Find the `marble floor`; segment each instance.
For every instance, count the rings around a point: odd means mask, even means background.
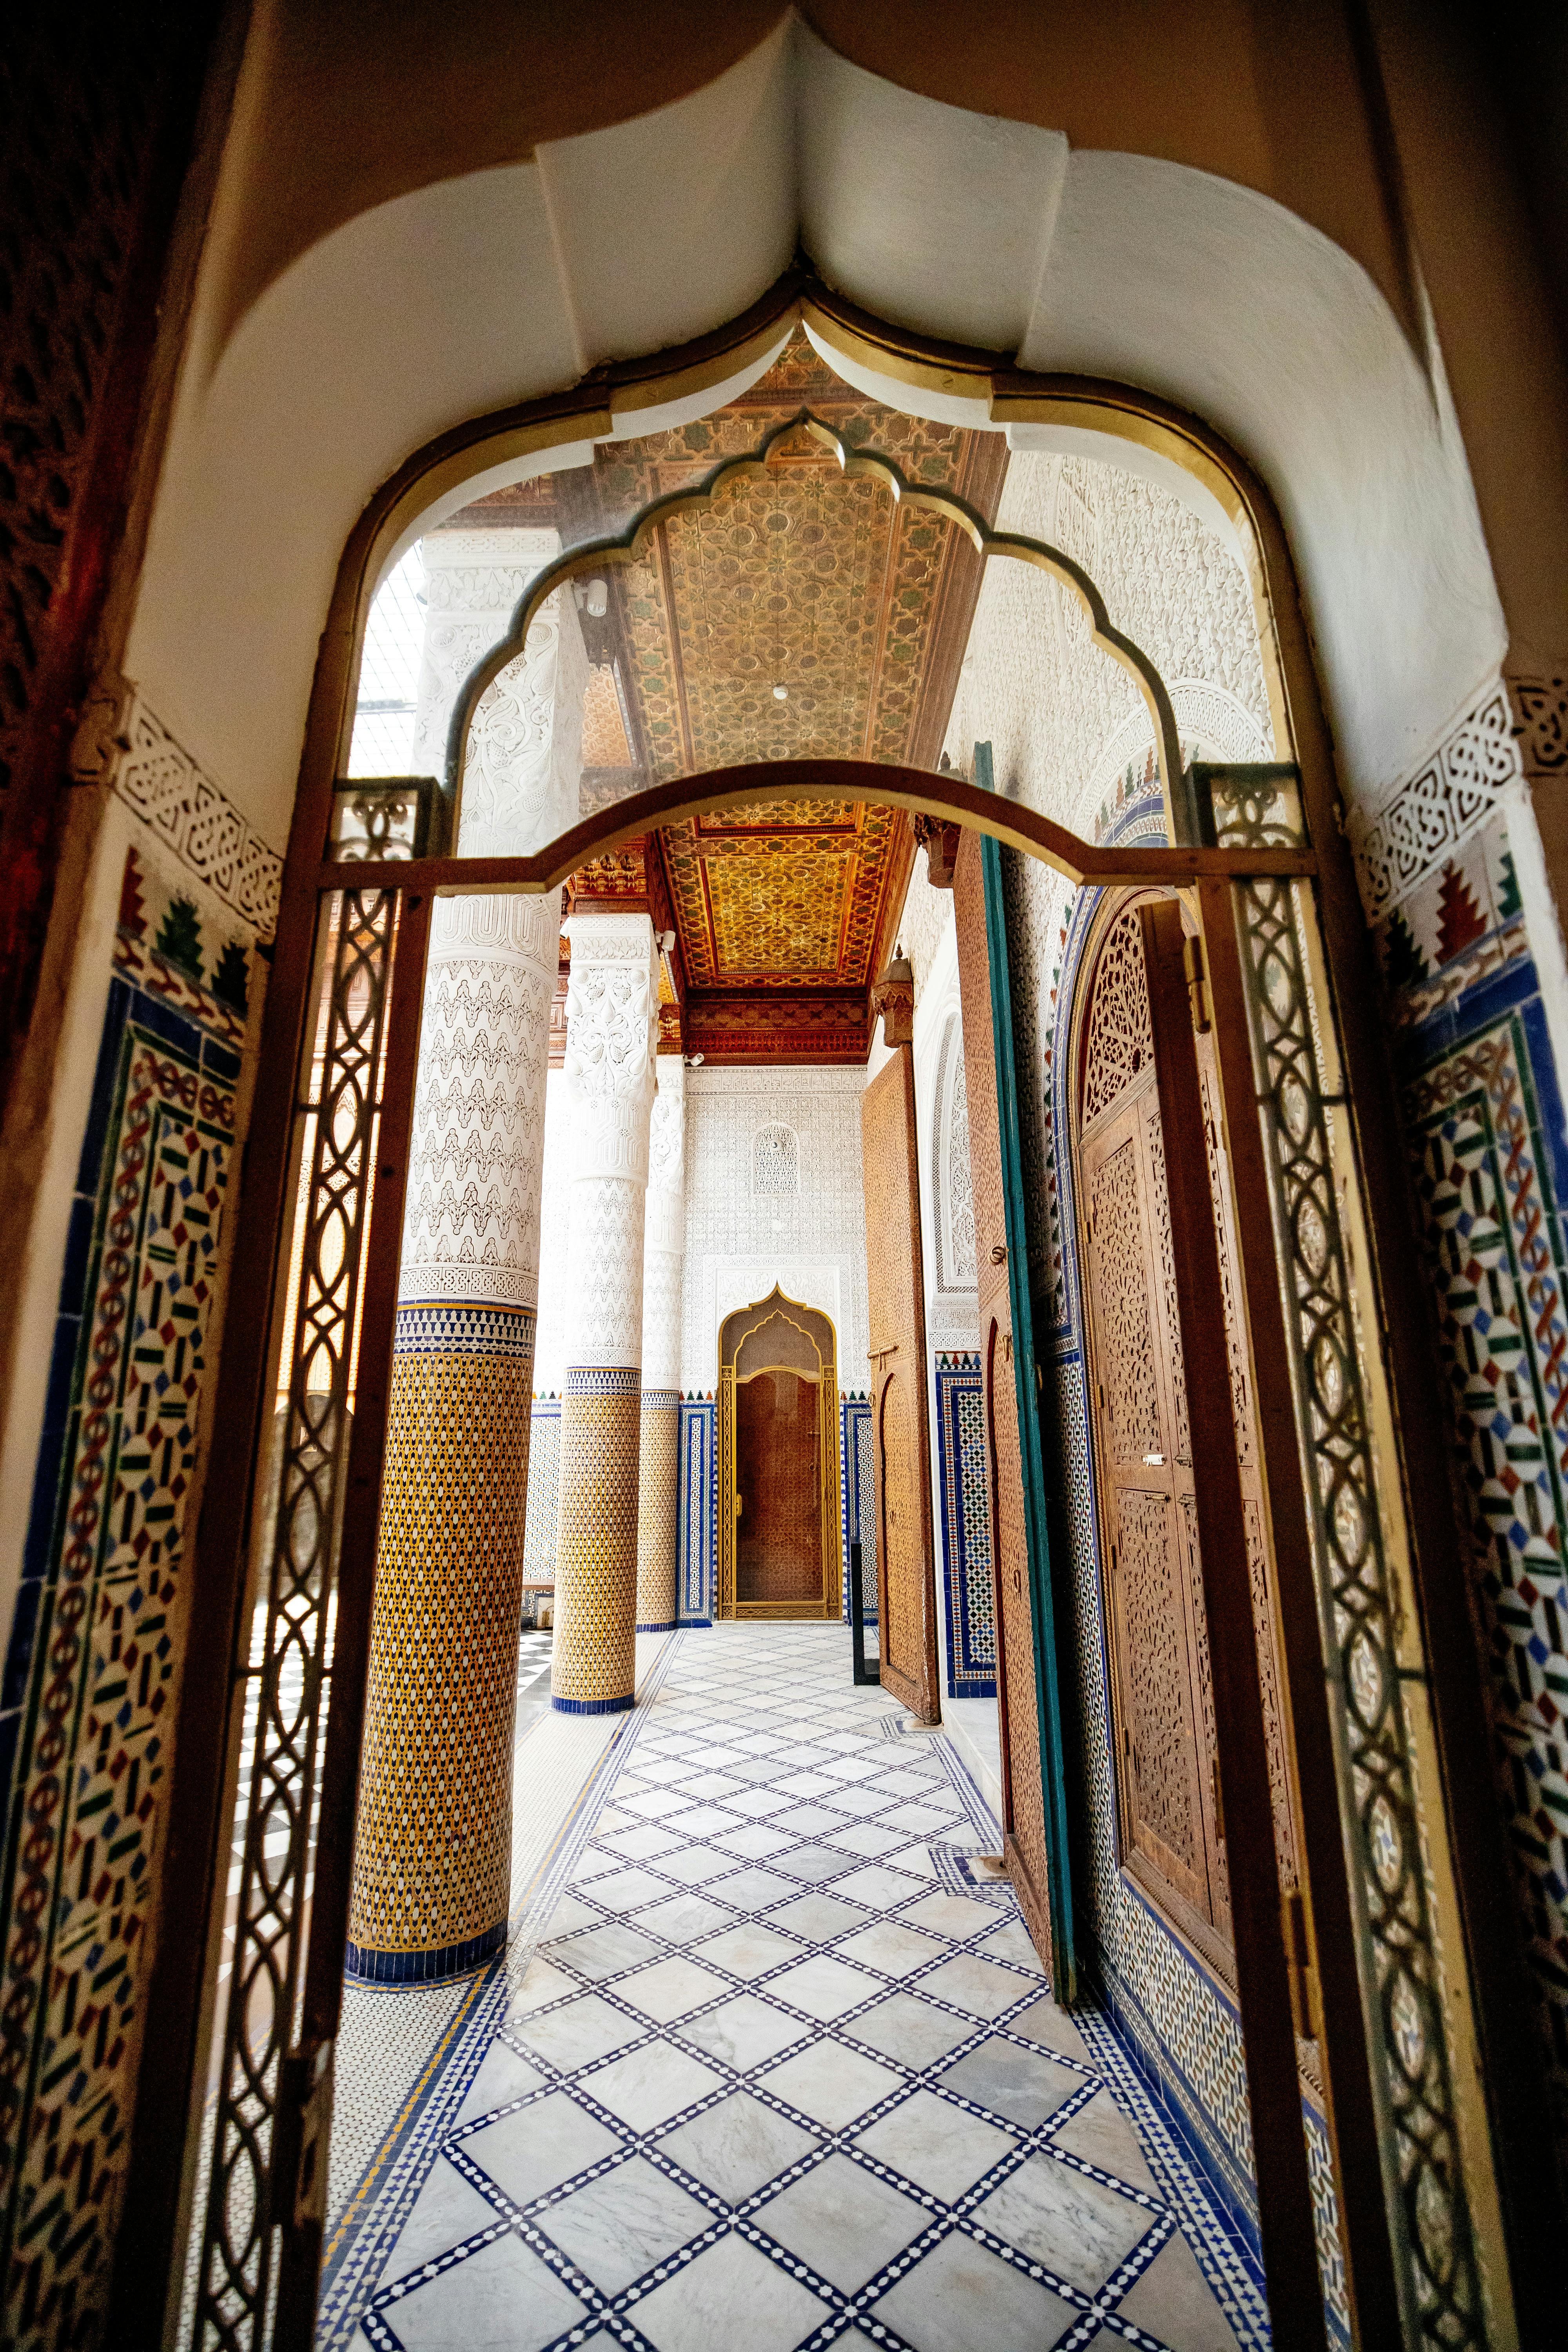
[[[946,1736],[916,1732],[883,1692],[851,1685],[847,1633],[822,1625],[726,1625],[671,1636],[641,1675],[638,1706],[593,1762],[589,1792],[553,1840],[545,1906],[521,1923],[467,2033],[447,2036],[431,2070],[445,2095],[426,2102],[378,2194],[361,2196],[323,2299],[320,2345],[362,2352],[776,2352],[840,2344],[926,2352],[1108,2352],[1115,2345],[1212,2352],[1268,2345],[1267,2314],[1252,2271],[1100,2017],[1064,2014],[1051,1999],[1008,1886],[984,1866],[997,1827]],[[519,1748],[519,1810],[529,1802],[529,1757],[574,1719],[548,1716]]]

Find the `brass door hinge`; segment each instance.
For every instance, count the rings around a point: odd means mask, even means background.
[[[1317,1971],[1313,1962],[1304,1897],[1299,1886],[1287,1889],[1281,1895],[1281,1920],[1293,2023],[1299,2040],[1317,2041],[1320,2032],[1321,1998]]]
[[[1195,935],[1185,938],[1183,947],[1183,961],[1194,1034],[1202,1035],[1209,1034],[1212,1024],[1212,1008],[1207,973],[1202,940]]]

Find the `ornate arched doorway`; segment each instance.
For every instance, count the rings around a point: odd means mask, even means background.
[[[827,1315],[786,1297],[777,1285],[765,1298],[730,1314],[721,1325],[719,1385],[720,1514],[717,1608],[719,1615],[742,1618],[837,1620],[840,1613],[838,1406],[836,1333]]]

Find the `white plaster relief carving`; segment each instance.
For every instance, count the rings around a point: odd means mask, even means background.
[[[799,1144],[794,1129],[782,1122],[773,1121],[759,1129],[752,1139],[752,1189],[755,1197],[771,1199],[794,1196],[799,1192]]]
[[[567,1327],[563,1353],[570,1366],[638,1368],[641,1362],[645,1188],[640,1181],[578,1176],[571,1187],[567,1261]]]
[[[71,773],[76,782],[106,784],[146,822],[189,871],[265,940],[272,937],[280,897],[283,859],[255,833],[238,808],[178,743],[147,706],[135,685],[110,672],[94,687],[71,746]]]
[[[589,667],[571,595],[558,591],[548,599],[531,625],[523,650],[488,685],[473,713],[464,772],[458,846],[463,855],[525,855],[568,829],[577,820],[581,763],[582,712]]]
[[[499,897],[437,900],[433,912],[399,1289],[400,1298],[534,1307],[538,1299],[539,1224],[549,1012],[555,979],[556,918],[552,899]]]
[[[567,1032],[563,1069],[574,1107],[574,1171],[577,1178],[616,1177],[646,1184],[651,1107],[656,1086],[657,1033],[657,973],[651,926],[646,914],[572,919],[572,960],[566,1003]]]
[[[458,691],[477,663],[506,636],[517,606],[531,582],[560,551],[559,534],[552,530],[510,529],[438,530],[426,535],[419,547],[426,570],[426,629],[416,684],[413,747],[414,772],[443,775],[446,768],[449,727]]]
[[[1523,782],[1524,771],[1507,690],[1499,678],[1474,701],[1430,754],[1374,815],[1352,808],[1347,822],[1360,891],[1369,922],[1375,921],[1418,886],[1430,870],[1484,821],[1510,788]]]
[[[1247,721],[1248,756],[1273,757],[1271,725],[1248,583],[1230,550],[1194,514],[1162,488],[1094,461],[1021,451],[1012,458],[999,511],[1001,528],[1063,541],[1089,568],[1105,595],[1112,620],[1151,655],[1168,682],[1181,681],[1185,707],[1177,716],[1186,733],[1235,757]],[[1149,738],[1144,708],[1124,672],[1092,646],[1071,597],[1047,576],[1019,564],[994,564],[987,570],[947,736],[950,756],[966,771],[975,739],[992,741],[997,788],[1072,825],[1087,799],[1091,814],[1106,786]]]
[[[862,1391],[868,1386],[865,1224],[861,1176],[860,1101],[864,1070],[791,1066],[689,1071],[687,1077],[686,1153],[686,1258],[679,1385],[710,1393],[717,1379],[717,1334],[721,1313],[767,1294],[776,1281],[788,1295],[829,1314],[837,1333],[840,1386]],[[752,1143],[760,1126],[786,1125],[797,1139],[799,1192],[760,1198],[752,1190]]]
[[[657,1057],[657,1091],[650,1116],[649,1171],[645,1232],[642,1367],[644,1389],[668,1390],[679,1387],[685,1241],[685,1066],[680,1055],[663,1055]]]
[[[657,966],[651,922],[641,914],[574,917],[569,926],[572,948],[563,1079],[570,1109],[572,1172],[568,1222],[566,1327],[563,1352],[566,1365],[637,1367],[641,1362],[643,1270],[651,1112],[657,1087]]]

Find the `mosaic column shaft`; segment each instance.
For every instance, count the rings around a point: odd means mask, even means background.
[[[573,1167],[567,1245],[567,1320],[562,1415],[552,1701],[563,1712],[605,1713],[631,1707],[635,1687],[645,1209],[658,1018],[652,923],[641,913],[574,916],[570,924],[572,950],[563,1075],[573,1112]]]
[[[637,1616],[637,1631],[663,1631],[676,1622],[679,1524],[679,1386],[685,1233],[684,1160],[684,1061],[679,1053],[659,1055],[657,1061],[657,1095],[652,1108],[644,1253],[642,1374]]]
[[[509,1911],[516,1676],[538,1274],[538,1238],[549,1014],[558,955],[558,915],[554,897],[437,899],[434,911],[402,1261],[347,1961],[349,1975],[385,1984],[430,1982],[476,1966],[504,1942]]]

